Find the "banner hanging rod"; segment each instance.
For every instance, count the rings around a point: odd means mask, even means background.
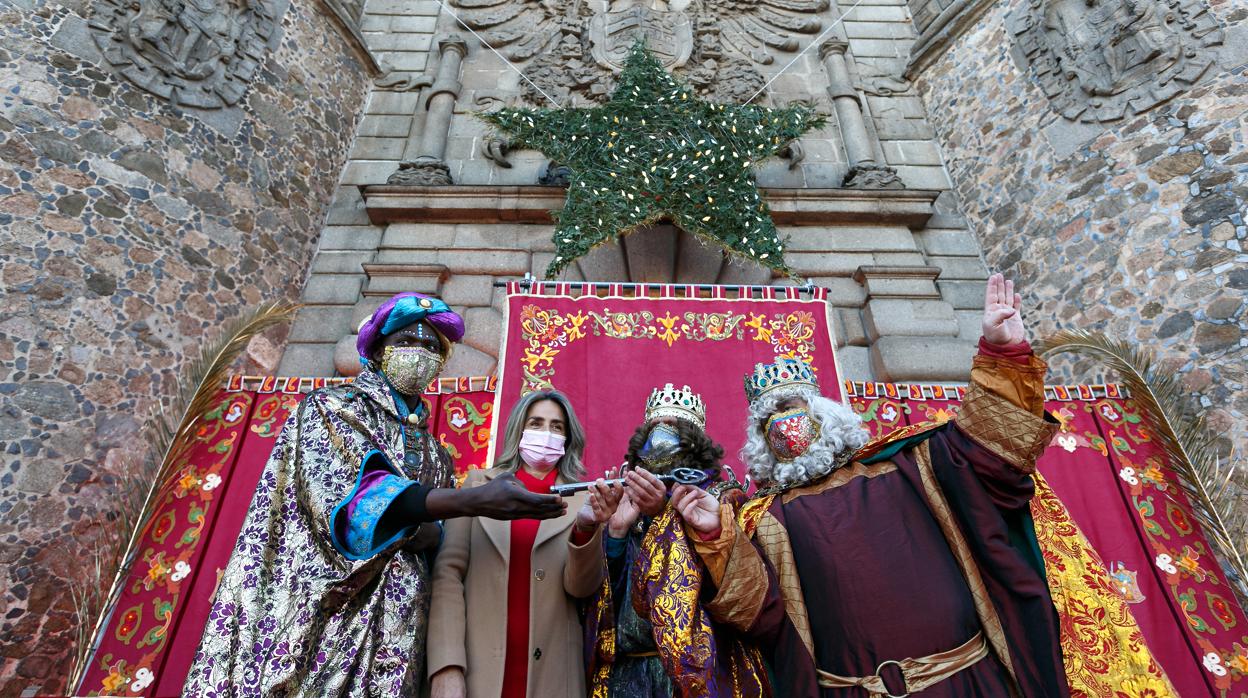
[[[527,290],[535,284],[559,284],[575,290],[604,290],[612,287],[634,291],[657,291],[667,287],[691,288],[700,291],[713,292],[717,289],[735,289],[763,292],[768,289],[775,291],[794,289],[801,293],[814,295],[817,288],[811,281],[801,286],[778,286],[731,284],[642,283],[632,282],[549,281],[540,281],[527,272],[523,278],[515,281],[494,281],[493,286],[497,288],[505,288],[512,282]]]

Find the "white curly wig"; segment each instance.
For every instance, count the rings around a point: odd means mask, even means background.
[[[740,453],[741,460],[747,465],[752,481],[761,487],[774,486],[787,487],[811,481],[823,476],[845,463],[849,455],[867,443],[869,434],[860,417],[848,406],[823,396],[812,390],[797,394],[772,394],[763,396],[750,405],[747,426],[747,441]],[[821,425],[820,437],[805,453],[789,462],[779,462],[768,446],[763,429],[767,419],[778,411],[776,406],[787,397],[799,397],[807,402],[810,415]]]

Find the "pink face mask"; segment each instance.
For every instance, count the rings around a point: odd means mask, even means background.
[[[520,455],[527,464],[534,467],[549,467],[555,464],[565,453],[564,443],[566,437],[549,431],[524,430],[519,446]]]

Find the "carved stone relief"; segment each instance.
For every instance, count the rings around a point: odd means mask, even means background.
[[[525,103],[547,106],[606,101],[612,90],[614,77],[635,40],[642,38],[667,69],[684,74],[703,96],[719,101],[740,103],[752,97],[766,82],[756,66],[774,62],[774,52],[796,52],[799,46],[798,36],[819,34],[823,22],[817,15],[828,8],[828,0],[668,0],[611,0],[593,5],[579,0],[455,0],[463,20],[510,60],[522,65],[528,78],[521,90]]]
[[[264,58],[277,25],[276,0],[96,0],[90,22],[95,41],[105,58],[119,73],[138,86],[179,106],[206,109],[219,109],[237,104]]]
[[[1026,10],[1013,12],[1007,20],[1020,52],[1057,112],[1067,119],[1093,123],[1113,121],[1144,112],[1186,90],[1206,72],[1215,60],[1214,48],[1224,42],[1221,28],[1201,0],[1030,0]]]

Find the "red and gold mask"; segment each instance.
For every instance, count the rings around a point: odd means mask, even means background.
[[[778,461],[785,462],[792,461],[807,451],[814,442],[818,440],[820,433],[820,423],[809,415],[807,408],[801,407],[773,414],[767,421],[764,431],[769,448]]]

